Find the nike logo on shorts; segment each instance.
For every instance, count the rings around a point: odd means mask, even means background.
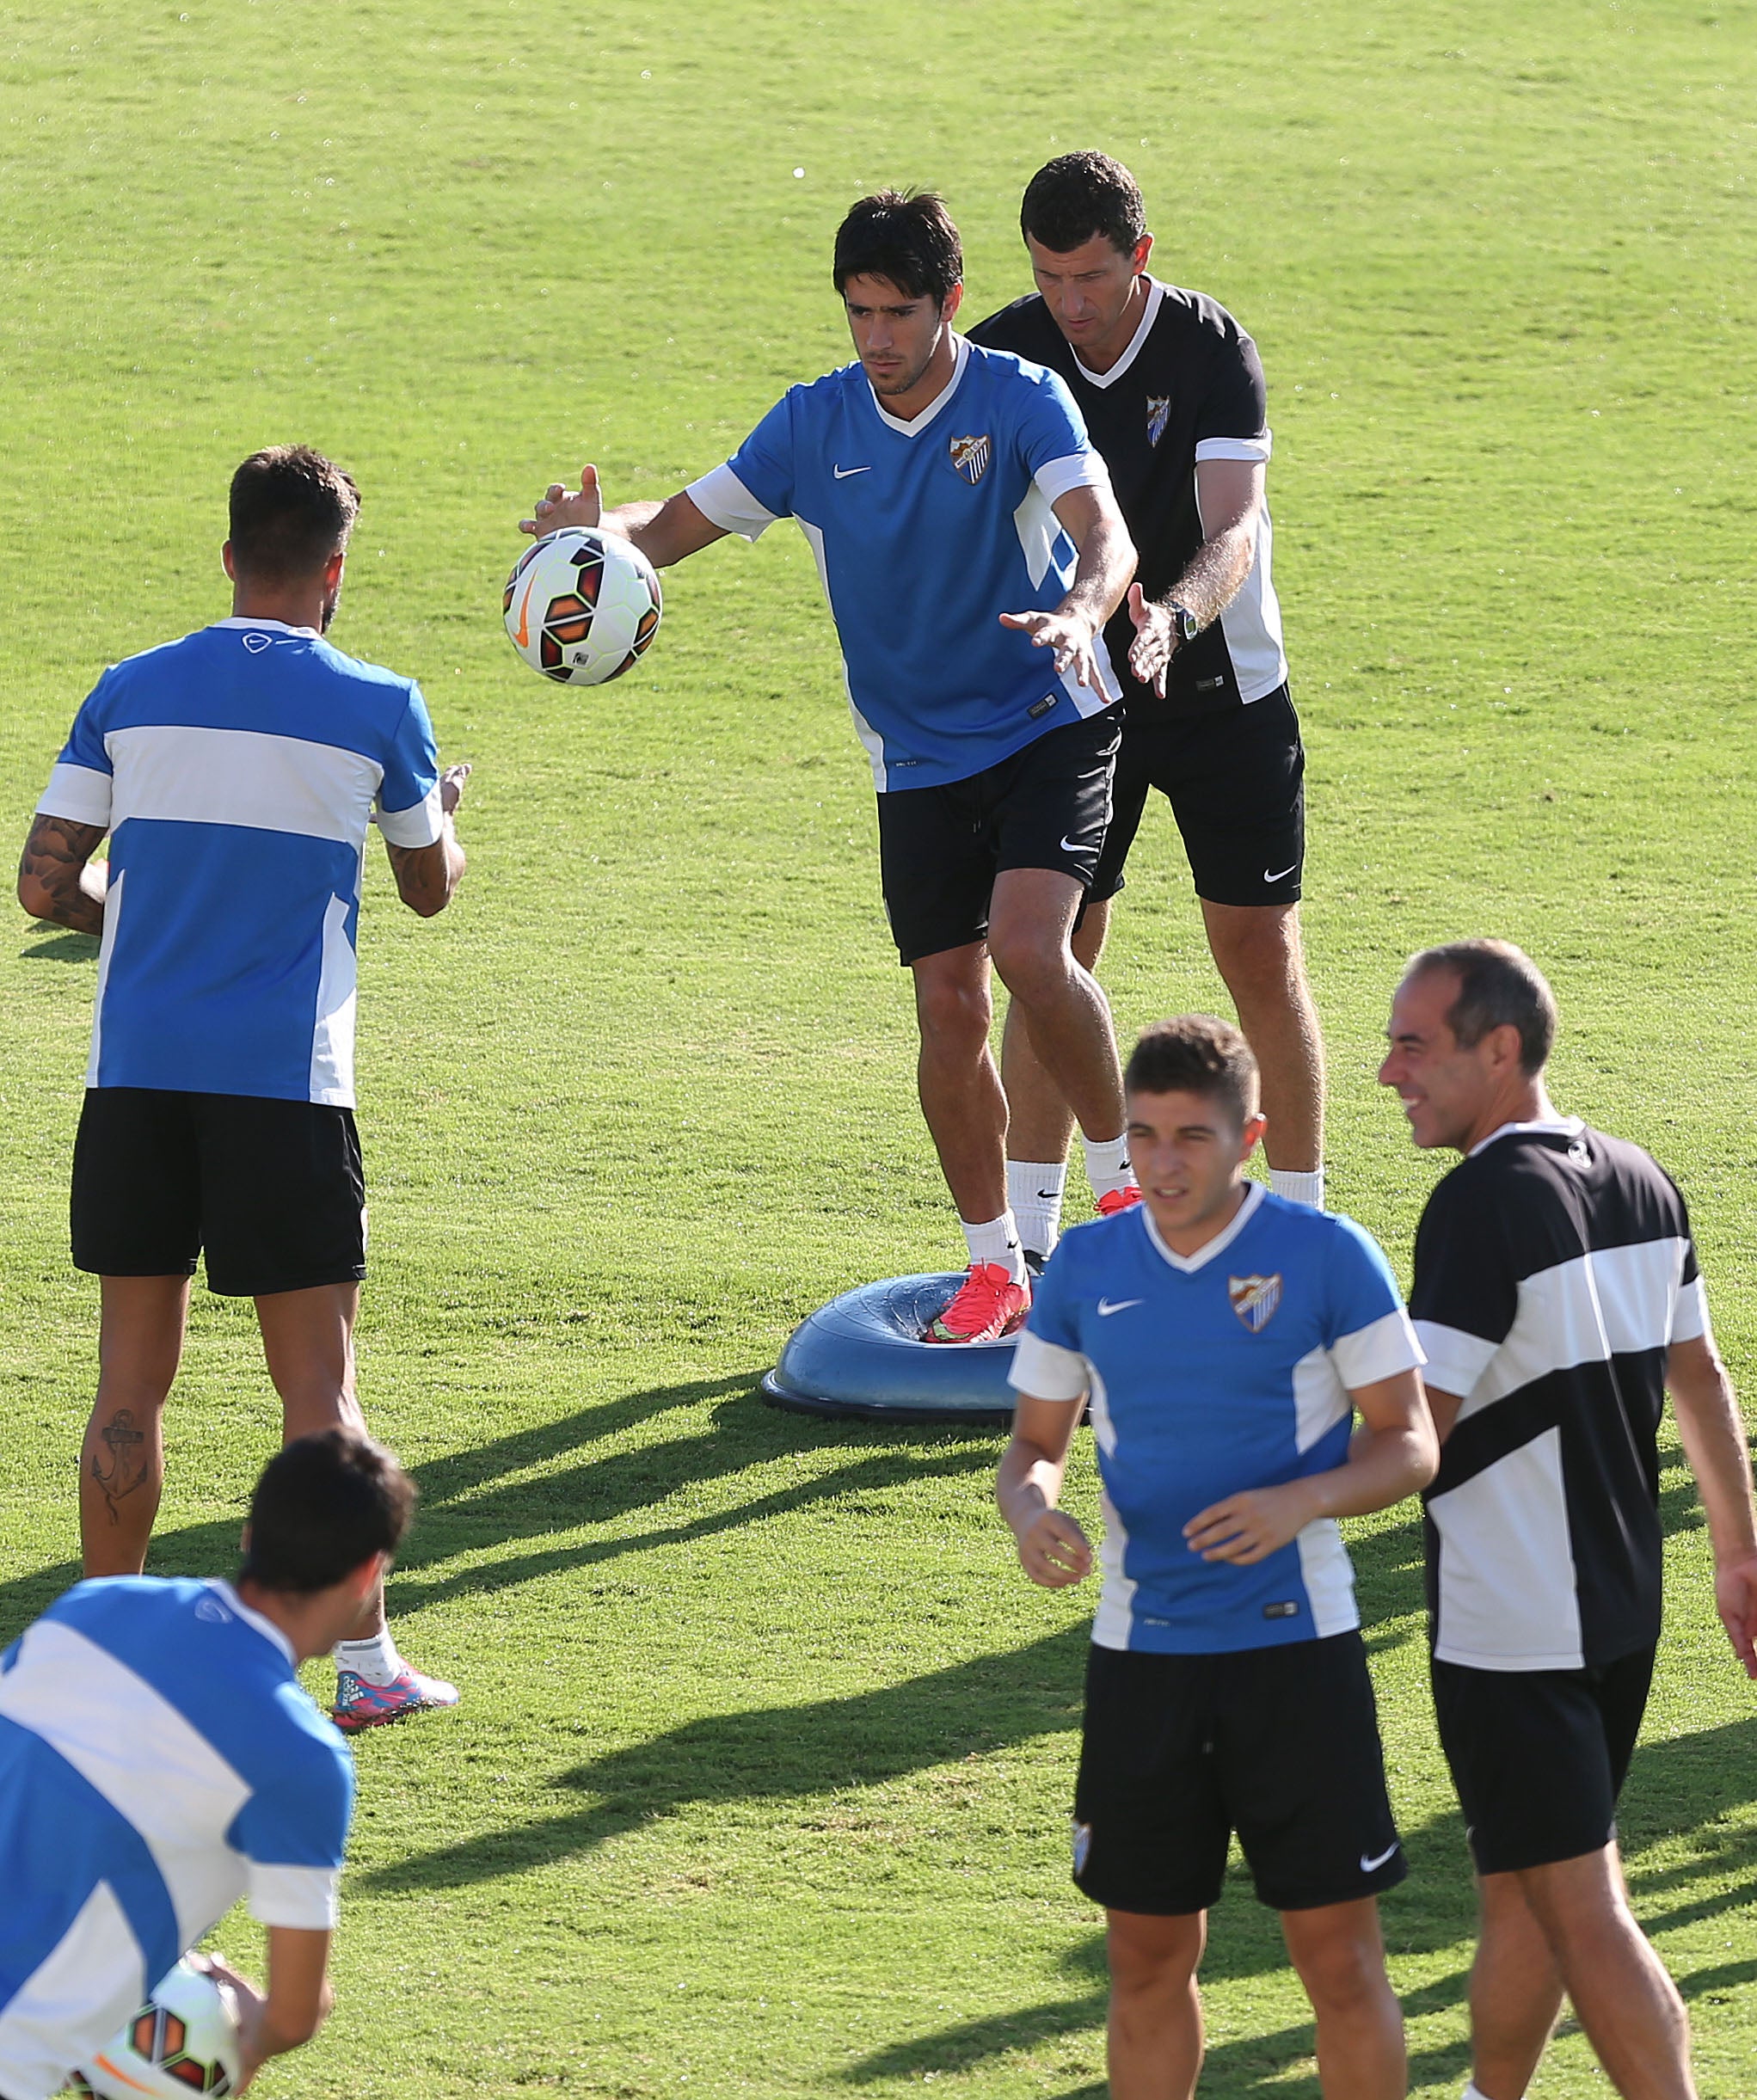
[[[1064,836],[1060,842],[1061,850],[1071,854],[1087,854],[1095,852],[1097,849],[1091,841],[1076,841]]]
[[[870,465],[858,465],[845,469],[839,465],[834,465],[832,470],[835,479],[839,480],[872,470]]]
[[[1380,1869],[1391,1860],[1399,1849],[1399,1843],[1395,1842],[1383,1853],[1370,1858],[1363,1853],[1360,1858],[1360,1869],[1364,1873],[1370,1874]]]
[[[1294,872],[1299,864],[1297,861],[1278,873],[1274,873],[1265,870],[1262,878],[1266,885],[1273,885],[1285,879]]]
[[[1145,1302],[1140,1299],[1121,1301],[1110,1301],[1102,1296],[1096,1309],[1099,1317],[1108,1317]]]

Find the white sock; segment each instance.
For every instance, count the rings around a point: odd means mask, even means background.
[[[961,1220],[973,1263],[995,1264],[1006,1269],[1012,1282],[1023,1282],[1027,1273],[1014,1215],[1010,1208],[1000,1218],[986,1223],[974,1224]]]
[[[1303,1204],[1321,1211],[1324,1207],[1324,1170],[1321,1166],[1312,1171],[1270,1169],[1269,1177],[1272,1192],[1287,1200]],[[1467,2095],[1465,2100],[1472,2100],[1472,2096]],[[1483,2100],[1477,2095],[1474,2100]]]
[[[381,1687],[391,1684],[404,1667],[389,1629],[366,1640],[338,1642],[332,1654],[339,1669],[349,1670],[366,1682]]]
[[[1066,1159],[1055,1163],[1008,1160],[1006,1170],[1009,1207],[1015,1218],[1023,1247],[1046,1258],[1053,1251],[1059,1237],[1067,1168]]]
[[[1108,1141],[1096,1141],[1082,1137],[1086,1170],[1095,1197],[1100,1197],[1136,1185],[1128,1156],[1127,1133]]]
[[[1489,2100],[1489,2097],[1484,2095],[1473,2079],[1467,2085],[1460,2100]]]

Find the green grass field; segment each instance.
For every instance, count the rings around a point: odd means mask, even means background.
[[[489,2093],[1090,2096],[1104,2090],[1098,1920],[1066,1880],[1086,1597],[1030,1590],[988,1501],[998,1440],[814,1424],[765,1409],[754,1389],[794,1320],[851,1281],[963,1258],[912,1097],[912,1017],[878,908],[869,790],[804,543],[724,543],[675,575],[661,638],[636,675],[603,695],[558,693],[516,664],[496,617],[517,516],[550,477],[595,457],[614,495],[662,493],[724,456],[784,385],[846,356],[827,255],[840,211],[881,181],[942,186],[966,234],[973,316],[1023,290],[1016,198],[1041,161],[1078,143],[1118,152],[1147,188],[1163,273],[1222,298],[1257,335],[1270,379],[1278,574],[1312,767],[1307,934],[1332,1056],[1331,1194],[1404,1263],[1435,1162],[1414,1154],[1372,1073],[1397,964],[1428,939],[1496,930],[1538,955],[1563,999],[1562,1103],[1656,1148],[1687,1189],[1734,1375],[1757,1391],[1752,924],[1751,157],[1757,128],[1757,9],[1744,0],[1243,4],[667,0],[645,9],[59,0],[0,6],[0,543],[7,564],[0,825],[19,836],[76,705],[103,663],[221,614],[224,479],[257,445],[302,436],[342,457],[366,494],[337,641],[421,677],[448,756],[473,758],[467,887],[445,918],[419,924],[372,867],[363,945],[362,1091],[375,1241],[361,1350],[367,1409],[422,1479],[425,1508],[392,1600],[409,1654],[466,1687],[461,1712],[368,1741],[332,2026],[257,2090],[341,2100]],[[15,918],[0,949],[0,1642],[76,1574],[73,1458],[93,1378],[95,1289],[66,1263],[64,1194],[94,979],[91,944]],[[1694,1493],[1670,1472],[1671,1630],[1625,1823],[1636,1905],[1691,2002],[1705,2095],[1757,2092],[1757,1708],[1714,1627]],[[1462,2087],[1471,1916],[1465,1851],[1425,1703],[1416,1530],[1404,1514],[1357,1527],[1357,1557],[1412,1879],[1385,1907],[1419,2093]],[[276,1421],[246,1307],[202,1299],[179,1396],[157,1569],[221,1571]],[[1213,2095],[1315,2096],[1310,2023],[1269,1921],[1238,1883],[1216,1914],[1207,1978]],[[1108,973],[1121,1025],[1221,998],[1164,812],[1143,832]],[[1533,2088],[1545,2100],[1607,2091],[1579,2036],[1563,2035]]]

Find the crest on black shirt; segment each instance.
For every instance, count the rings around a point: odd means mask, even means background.
[[[1150,397],[1146,401],[1146,423],[1148,440],[1151,447],[1156,448],[1163,437],[1168,423],[1170,402],[1169,397]]]
[[[1244,1277],[1232,1276],[1228,1279],[1229,1297],[1233,1311],[1252,1334],[1260,1333],[1277,1310],[1282,1293],[1282,1278],[1280,1273],[1268,1276],[1257,1274]]]
[[[988,433],[953,438],[949,445],[949,456],[955,470],[973,486],[979,482],[990,463],[992,453],[991,439]]]

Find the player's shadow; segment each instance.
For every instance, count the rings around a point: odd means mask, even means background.
[[[360,1886],[384,1892],[464,1886],[578,1857],[625,1832],[669,1816],[692,1802],[792,1799],[866,1787],[1073,1729],[1078,1724],[1088,1630],[1082,1623],[1019,1649],[986,1655],[888,1686],[839,1698],[703,1716],[562,1772],[550,1783],[557,1796],[579,1804],[372,1870],[360,1877]]]
[[[19,951],[20,959],[51,961],[59,962],[83,962],[95,961],[100,953],[100,943],[96,937],[69,930],[63,930],[51,936],[29,939]]]

